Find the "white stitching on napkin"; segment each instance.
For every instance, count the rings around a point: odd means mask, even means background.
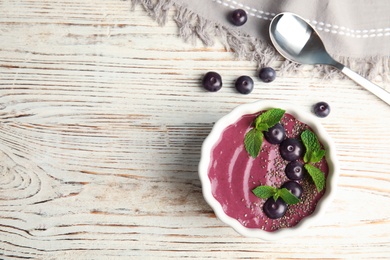
[[[366,38],[379,37],[390,36],[390,28],[369,29],[361,30],[358,29],[356,30],[344,27],[345,26],[332,25],[328,23],[320,22],[314,20],[310,20],[306,20],[313,25],[318,31],[325,31],[323,32],[338,34],[344,36],[356,38]],[[271,20],[276,14],[271,12],[267,12],[262,10],[258,10],[249,6],[240,3],[234,0],[212,0],[212,1],[230,8],[233,9],[241,8],[247,11],[248,15],[262,19],[267,20]]]
[[[236,1],[232,0],[225,0],[227,1],[221,0],[212,0],[212,1],[230,8],[233,9],[242,8],[247,10],[248,15],[256,17],[262,19],[266,20],[270,20],[277,14],[259,10],[258,10],[249,6],[241,4]],[[227,3],[230,2],[231,4]]]
[[[322,31],[338,34],[353,37],[360,38],[377,37],[390,36],[390,28],[381,29],[359,30],[355,30],[342,26],[327,24],[313,20],[308,20],[307,18],[307,21],[313,25],[317,30]]]

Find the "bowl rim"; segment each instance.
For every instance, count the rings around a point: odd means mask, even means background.
[[[237,232],[246,237],[258,238],[269,241],[279,239],[287,236],[294,235],[313,225],[324,213],[326,209],[335,197],[339,172],[339,164],[336,155],[336,147],[334,142],[320,122],[318,118],[295,105],[288,103],[264,101],[257,101],[250,103],[242,104],[235,107],[232,111],[221,118],[214,124],[211,131],[204,141],[201,148],[201,156],[198,168],[198,171],[202,187],[202,192],[205,200],[212,208],[218,219],[230,226]],[[215,144],[219,139],[225,128],[235,122],[244,115],[251,114],[270,109],[273,108],[279,108],[283,109],[300,121],[310,126],[312,130],[316,133],[319,140],[324,146],[326,153],[327,162],[329,167],[329,172],[326,181],[326,189],[324,194],[318,203],[313,213],[303,219],[295,226],[288,228],[284,228],[271,232],[260,229],[250,228],[245,227],[235,219],[225,214],[220,203],[214,197],[212,193],[210,180],[208,176],[208,172],[211,159],[211,152]]]

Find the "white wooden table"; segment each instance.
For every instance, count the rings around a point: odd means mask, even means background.
[[[159,27],[139,6],[131,13],[129,2],[114,0],[66,0],[60,1],[2,0],[0,7],[0,259],[106,259],[219,258],[345,258],[390,258],[390,107],[349,80],[327,80],[312,74],[310,67],[303,67],[297,74],[284,76],[269,84],[261,83],[256,77],[256,65],[246,61],[238,61],[218,43],[211,47],[186,43],[178,37],[178,29],[171,19],[165,27]],[[330,116],[321,120],[336,143],[341,169],[337,196],[322,220],[299,236],[281,241],[269,242],[243,237],[217,219],[203,198],[197,171],[201,145],[216,120],[238,105],[257,100],[270,100],[293,103],[309,111],[314,103],[323,100],[328,102],[332,109]],[[218,71],[223,76],[224,88],[216,93],[207,93],[200,85],[201,75],[210,70]],[[233,84],[235,78],[246,74],[254,77],[256,86],[250,95],[237,94]],[[390,83],[376,81],[381,85],[390,91]]]

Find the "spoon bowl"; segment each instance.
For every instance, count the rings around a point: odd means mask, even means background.
[[[390,93],[366,79],[332,58],[327,51],[319,35],[313,27],[301,17],[295,14],[286,12],[277,15],[273,18],[270,24],[269,31],[271,41],[278,52],[287,59],[302,64],[309,64],[314,65],[318,64],[329,65],[336,68],[353,80],[380,98],[388,104],[390,104]]]

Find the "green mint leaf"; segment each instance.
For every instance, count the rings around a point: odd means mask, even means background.
[[[286,111],[278,108],[274,108],[265,112],[258,116],[255,120],[255,128],[261,131],[266,131],[271,127],[275,125],[280,121],[283,116],[285,112]]]
[[[258,197],[263,199],[267,199],[271,197],[276,201],[279,197],[283,199],[285,203],[290,204],[288,205],[297,204],[300,200],[300,199],[293,195],[288,189],[284,188],[276,188],[269,186],[264,186],[266,185],[262,186],[258,186],[251,191]]]
[[[301,134],[301,138],[306,150],[304,157],[304,162],[307,163],[315,163],[320,161],[325,154],[325,151],[321,149],[321,146],[318,140],[316,135],[311,131],[307,129]]]
[[[276,193],[276,189],[270,186],[259,186],[252,190],[252,191],[256,196],[263,199],[267,199],[271,197]]]
[[[282,188],[278,190],[279,196],[283,199],[285,203],[290,204],[288,205],[297,204],[300,200],[300,199],[291,193],[288,189],[284,188]]]
[[[320,161],[323,157],[325,154],[325,150],[321,150],[323,149],[320,150],[315,152],[313,152],[311,162],[315,163]]]
[[[256,126],[256,130],[257,129],[261,131],[266,131],[271,127],[266,123],[260,123]]]
[[[255,127],[248,132],[245,136],[244,143],[246,151],[254,158],[256,158],[260,152],[263,141],[264,136],[262,132],[267,130],[271,127],[278,123],[283,116],[286,110],[275,108],[267,111],[263,113],[256,118],[254,123]]]
[[[318,192],[322,191],[325,186],[325,175],[321,170],[314,166],[310,164],[305,164],[304,166],[307,171],[311,177],[318,191]]]
[[[255,128],[252,128],[245,136],[244,143],[246,151],[254,158],[256,158],[260,152],[263,141],[263,133]]]
[[[275,194],[273,196],[274,201],[276,202],[280,195],[278,191],[278,189],[276,193],[275,191]]]

